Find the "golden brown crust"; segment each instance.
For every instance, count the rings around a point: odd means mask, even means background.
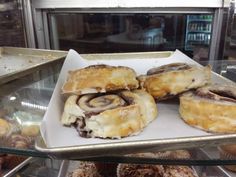
[[[78,95],[90,93],[105,93],[103,92],[118,90],[125,89],[129,90],[138,88],[138,82],[136,79],[136,74],[134,70],[130,68],[122,66],[114,67],[116,66],[100,65],[93,65],[82,69],[71,71],[70,70],[68,78],[66,82],[63,86],[62,89],[62,93],[73,93]]]
[[[84,97],[88,97],[89,95],[79,97],[74,95],[69,97],[65,105],[64,112],[61,119],[62,124],[66,125],[70,125],[76,123],[80,132],[84,133],[83,132],[92,137],[111,138],[119,138],[137,134],[141,132],[149,123],[157,117],[157,107],[153,98],[146,92],[142,90],[137,90],[132,92],[130,91],[122,91],[115,94],[104,94],[96,96],[91,95],[91,100],[85,99],[84,98],[85,102],[79,102]],[[122,101],[121,101],[115,97],[121,97]],[[96,108],[96,104],[100,108],[98,109]],[[103,107],[108,108],[104,111]],[[117,101],[113,101],[114,98]],[[87,106],[83,105],[87,103]]]
[[[172,64],[159,67],[161,68],[152,69],[148,71],[149,75],[142,75],[138,77],[138,79],[140,83],[141,88],[143,88],[152,95],[155,99],[160,100],[164,100],[174,96],[187,90],[200,87],[210,83],[211,77],[211,70],[209,66],[205,67],[199,67],[185,64],[175,63],[177,64]]]
[[[186,123],[190,125],[210,132],[229,133],[236,133],[236,127],[235,123],[236,119],[236,102],[232,101],[233,97],[228,98],[228,95],[222,96],[222,89],[223,88],[219,89],[221,94],[217,96],[216,88],[215,86],[211,87],[206,87],[198,89],[196,92],[190,92],[183,94],[180,98],[180,104],[179,111],[182,118]],[[225,92],[227,92],[227,89],[232,88],[229,86],[224,86]],[[208,94],[200,91],[208,90]],[[213,88],[214,92],[210,92],[211,88]],[[232,90],[236,90],[234,87]]]

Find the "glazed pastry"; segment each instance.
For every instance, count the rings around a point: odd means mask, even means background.
[[[175,96],[185,91],[203,86],[210,83],[211,79],[211,69],[209,66],[205,67],[202,67],[190,65],[183,63],[172,63],[174,64],[170,64],[155,68],[150,69],[147,73],[147,75],[142,75],[137,78],[140,82],[140,86],[145,89],[149,93],[157,100],[163,100],[174,97]]]
[[[186,123],[190,125],[210,132],[229,133],[236,133],[236,123],[235,125],[236,117],[236,86],[225,86],[213,85],[197,89],[196,91],[187,92],[180,96],[180,104],[179,111],[182,118]]]
[[[62,93],[72,93],[78,95],[86,94],[91,93],[102,93],[110,91],[126,89],[126,90],[137,89],[139,85],[138,86],[138,82],[136,79],[136,74],[134,70],[130,68],[122,66],[114,67],[116,66],[100,65],[92,65],[85,68],[69,72],[69,76],[65,84],[63,85],[62,89]]]
[[[116,93],[96,94],[89,94],[81,96],[73,95],[68,98],[65,104],[64,111],[61,120],[62,124],[69,126],[73,124],[77,129],[80,135],[86,137],[116,138],[127,137],[125,136],[135,135],[139,133],[152,121],[157,117],[157,107],[154,100],[151,95],[146,92],[142,90],[136,90],[134,91],[121,91]]]

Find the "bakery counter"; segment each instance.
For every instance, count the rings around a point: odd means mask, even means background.
[[[8,154],[22,155],[26,157],[32,156],[33,157],[41,157],[45,158],[50,157],[58,158],[46,152],[41,152],[35,149],[35,141],[41,138],[39,126],[48,107],[49,102],[56,84],[60,68],[56,71],[50,72],[50,68],[48,68],[47,72],[43,74],[38,74],[38,77],[31,78],[31,76],[23,77],[5,84],[0,89],[1,94],[0,103],[0,152],[5,156]],[[189,143],[189,148],[182,148],[181,146],[171,147],[166,146],[166,149],[182,149],[178,152],[184,152],[177,155],[171,151],[160,149],[153,147],[147,151],[156,155],[141,156],[138,154],[127,152],[128,155],[111,154],[107,152],[109,155],[105,156],[81,158],[76,157],[74,160],[103,162],[118,163],[132,163],[172,165],[190,165],[194,166],[199,165],[229,165],[236,164],[236,159],[230,150],[226,149],[231,155],[221,156],[223,149],[214,143],[210,143],[207,145],[201,146],[195,142]],[[84,58],[92,59],[95,57],[99,60],[103,55],[83,55]],[[165,53],[160,53],[160,57],[169,56]],[[212,148],[216,153],[213,155],[209,155]],[[120,57],[126,54],[119,54]],[[66,160],[66,157],[61,158]]]

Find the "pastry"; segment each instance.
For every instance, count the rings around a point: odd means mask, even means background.
[[[26,157],[17,155],[7,154],[4,158],[3,168],[12,169],[27,159]]]
[[[149,123],[157,117],[157,107],[154,100],[151,95],[146,92],[142,90],[135,90],[133,91],[122,91],[114,93],[96,94],[89,94],[80,96],[74,95],[70,96],[67,100],[65,104],[64,111],[61,120],[62,124],[67,126],[74,125],[77,129],[80,135],[86,137],[114,138],[119,138],[137,134],[141,132]]]
[[[26,149],[30,147],[32,139],[28,137],[23,136],[18,134],[14,134],[10,136],[8,140],[9,146],[12,147],[22,149]]]
[[[186,166],[164,166],[165,172],[163,176],[164,177],[196,177],[198,176],[194,170],[190,167]]]
[[[229,145],[223,145],[218,148],[219,150],[220,158],[223,160],[236,160],[236,144],[233,144]],[[225,165],[224,167],[229,170],[236,172],[236,165]]]
[[[80,162],[80,164],[78,168],[73,171],[74,172],[69,173],[68,177],[102,177],[98,172],[94,163],[90,162]]]
[[[157,100],[163,100],[174,97],[175,96],[185,91],[192,89],[198,88],[210,83],[211,77],[211,69],[209,66],[203,67],[196,66],[183,63],[172,63],[174,64],[170,64],[155,68],[150,69],[147,73],[147,75],[142,75],[138,77],[138,79],[140,83],[141,88],[144,88],[149,93]]]
[[[179,112],[182,118],[186,123],[190,125],[210,132],[229,133],[236,133],[236,123],[235,125],[236,117],[236,86],[227,86],[211,85],[213,86],[208,86],[200,88],[195,91],[191,91],[184,94],[180,96],[180,103]]]
[[[136,74],[134,70],[130,68],[122,66],[117,66],[119,67],[114,66],[102,65],[92,65],[85,68],[73,71],[70,71],[69,74],[67,81],[65,83],[62,88],[62,93],[72,93],[78,95],[86,94],[91,93],[102,93],[117,90],[127,89],[125,90],[137,89],[139,85],[138,86],[138,82],[136,79]]]
[[[28,126],[24,125],[24,127],[23,125],[21,129],[21,133],[23,136],[27,136],[34,137],[38,135],[39,135],[39,126],[37,125],[30,125]]]
[[[126,176],[133,177],[181,177],[195,177],[197,176],[193,169],[191,167],[185,166],[175,166],[163,165],[143,164],[119,164],[117,168],[117,176],[120,177],[128,177]],[[189,151],[182,150],[179,150],[175,151],[167,151],[154,153],[148,152],[150,153],[141,153],[128,155],[131,156],[139,157],[154,158],[162,159],[164,158],[171,159],[175,153],[179,155],[175,157],[177,158],[175,159],[184,159],[189,157],[191,157],[187,155]]]
[[[11,132],[11,124],[7,121],[1,118],[0,119],[0,137],[7,137]]]
[[[158,165],[140,164],[119,164],[117,170],[117,177],[163,177],[164,175],[164,169],[162,165]]]

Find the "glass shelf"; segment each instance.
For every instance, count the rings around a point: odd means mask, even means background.
[[[38,151],[34,149],[34,143],[36,139],[40,137],[39,131],[35,132],[28,129],[31,126],[39,126],[40,123],[46,110],[56,83],[61,66],[58,63],[58,66],[52,66],[57,68],[57,70],[49,68],[49,67],[44,70],[36,72],[33,78],[31,74],[30,76],[26,76],[10,82],[0,87],[0,117],[9,121],[17,126],[12,130],[14,135],[18,135],[20,137],[15,139],[9,134],[7,138],[1,137],[0,152],[28,156],[48,158],[47,157],[51,158],[49,155]],[[173,164],[178,165],[213,165],[236,164],[236,157],[232,159],[227,158],[223,160],[220,156],[220,152],[218,148],[211,145],[197,148],[183,149],[191,154],[191,158],[177,158],[158,156],[160,157],[140,157],[135,155],[129,156],[114,155],[105,157],[95,157],[79,159],[77,160],[89,160],[98,161],[115,162],[138,163]],[[227,68],[232,68],[236,63],[236,62],[230,62],[219,60],[214,62],[217,67],[217,72],[227,77]],[[23,141],[23,143],[30,143],[24,146],[20,146],[16,141]],[[158,152],[158,149],[153,149],[154,153]],[[30,139],[25,142],[25,136]],[[24,133],[23,129],[26,129]]]

